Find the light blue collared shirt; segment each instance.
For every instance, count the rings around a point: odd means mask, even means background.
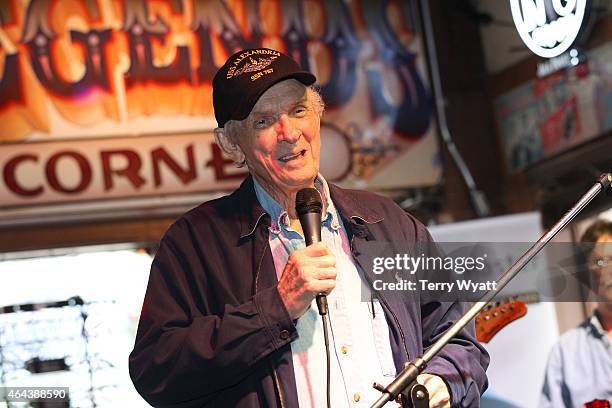
[[[603,328],[596,313],[578,327],[571,330],[564,334],[555,345],[550,354],[546,370],[546,375],[539,406],[543,408],[566,408],[581,407],[586,403],[596,399],[603,399],[612,402],[612,345],[607,333]]]

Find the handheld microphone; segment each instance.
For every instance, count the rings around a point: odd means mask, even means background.
[[[298,191],[296,198],[296,211],[304,233],[305,241],[307,246],[321,241],[321,218],[322,204],[319,192],[314,188],[305,188]],[[328,310],[326,295],[320,294],[315,297],[320,315],[326,315]]]

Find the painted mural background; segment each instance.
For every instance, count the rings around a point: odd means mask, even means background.
[[[376,189],[428,186],[437,183],[441,173],[423,50],[414,5],[411,1],[217,0],[201,1],[189,0],[11,0],[0,2],[0,165],[0,207],[62,201],[226,190],[237,185],[244,175],[223,158],[212,140],[212,130],[216,125],[212,109],[211,79],[228,56],[241,48],[262,46],[277,49],[290,55],[315,74],[327,105],[322,128],[322,172],[329,178],[347,186]]]

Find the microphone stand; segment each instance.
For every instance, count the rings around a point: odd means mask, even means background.
[[[370,408],[381,408],[388,402],[396,399],[398,395],[402,394],[402,407],[429,407],[426,388],[416,382],[417,377],[436,354],[476,316],[526,265],[531,259],[579,213],[601,192],[609,188],[612,184],[612,173],[605,173],[600,176],[595,183],[578,201],[573,207],[564,214],[550,230],[543,235],[498,279],[496,288],[489,291],[443,334],[441,338],[426,351],[422,357],[418,357],[405,364],[405,368],[400,373],[390,384],[385,387],[375,383],[373,387],[383,394]]]

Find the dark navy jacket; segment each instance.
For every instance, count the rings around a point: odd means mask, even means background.
[[[297,331],[276,289],[277,278],[268,240],[270,218],[257,201],[250,175],[232,195],[205,203],[187,213],[171,226],[162,239],[152,266],[134,348],[129,359],[130,376],[137,390],[151,405],[176,407],[298,407],[290,344],[297,336]],[[330,184],[330,193],[347,229],[354,261],[369,275],[362,253],[367,241],[410,242],[423,246],[432,240],[425,228],[390,200],[367,192],[343,189]],[[413,298],[402,302],[389,302],[379,293],[389,327],[391,345],[398,373],[406,361],[421,355],[463,312],[461,304],[432,302],[422,304]],[[442,376],[450,387],[453,406],[478,407],[480,394],[486,386],[485,370],[488,364],[488,355],[475,339],[472,328],[462,331],[424,371]]]

